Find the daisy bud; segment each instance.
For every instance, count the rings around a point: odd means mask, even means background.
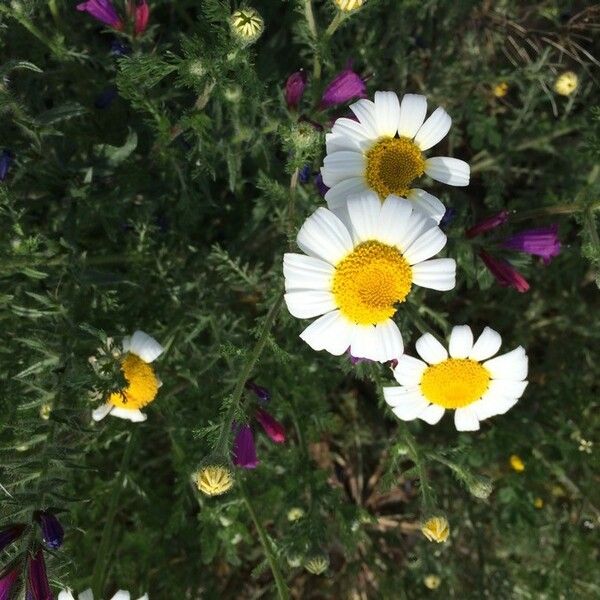
[[[338,9],[342,12],[351,12],[359,8],[363,5],[366,0],[332,0]]]
[[[366,97],[366,85],[362,78],[350,68],[346,68],[337,75],[329,84],[324,91],[321,99],[320,106],[321,109],[328,108],[340,104],[346,103],[352,100]]]
[[[424,577],[423,582],[425,586],[426,587],[431,590],[434,590],[440,587],[441,581],[440,577],[436,575],[431,574]]]
[[[275,443],[284,443],[286,438],[285,434],[285,430],[282,424],[278,421],[269,413],[259,407],[255,414],[256,420],[260,423],[268,437]]]
[[[26,528],[26,524],[20,523],[10,524],[6,526],[0,530],[0,552],[21,537],[21,536]]]
[[[493,490],[493,485],[490,479],[486,477],[474,477],[467,483],[469,492],[475,497],[482,500],[487,500],[492,492]]]
[[[572,71],[566,71],[559,76],[556,80],[554,86],[554,91],[560,95],[569,96],[576,90],[578,86],[578,78],[577,74]]]
[[[296,110],[303,95],[306,86],[307,78],[306,72],[301,69],[288,77],[285,87],[285,98],[287,106],[291,110]]]
[[[208,496],[214,496],[221,495],[230,490],[234,482],[233,475],[231,471],[224,460],[220,459],[208,459],[205,463],[194,476],[195,483],[200,491]]]
[[[550,227],[526,230],[511,236],[502,243],[502,247],[541,257],[544,264],[548,264],[552,259],[560,253],[561,245],[557,235],[558,231],[558,225],[553,223]]]
[[[261,402],[266,403],[271,399],[271,395],[270,391],[266,388],[255,383],[249,380],[245,385],[246,389],[251,391],[258,397]]]
[[[11,594],[13,587],[19,576],[20,569],[16,567],[15,568],[7,569],[1,572],[0,573],[0,600],[6,600],[12,598]]]
[[[507,222],[509,218],[509,211],[503,210],[498,213],[487,218],[481,221],[466,231],[466,238],[473,238],[493,229]]]
[[[12,163],[13,157],[12,152],[8,149],[4,149],[0,155],[0,182],[5,180],[7,177]]]
[[[233,13],[230,18],[230,23],[231,31],[238,40],[244,44],[250,44],[256,41],[260,36],[264,28],[264,22],[260,14],[253,7],[246,7],[238,10]]]
[[[534,500],[533,504],[536,509],[540,509],[543,508],[544,504],[544,502],[542,498],[538,497]]]
[[[507,287],[512,287],[521,293],[527,292],[530,287],[526,279],[506,260],[493,257],[481,249],[479,255],[482,260],[488,269],[496,279],[500,285]]]
[[[51,600],[53,597],[49,586],[43,552],[40,548],[34,554],[29,556],[28,565],[28,592],[32,600]]]
[[[509,90],[509,86],[507,82],[503,81],[493,86],[492,91],[493,95],[497,98],[501,98],[506,96]]]
[[[300,519],[304,516],[305,513],[303,509],[299,507],[296,507],[292,508],[288,511],[287,516],[288,521],[292,522],[296,521]]]
[[[233,425],[236,432],[233,447],[233,464],[244,469],[253,469],[257,467],[259,463],[257,456],[252,430],[249,425]]]
[[[448,539],[450,531],[449,524],[445,517],[432,517],[425,522],[421,527],[421,531],[426,538],[431,542],[442,543]]]
[[[328,555],[321,553],[308,557],[304,564],[304,568],[309,572],[315,575],[319,575],[323,573],[328,569],[329,565],[329,560]]]
[[[291,568],[296,568],[302,565],[303,559],[301,555],[297,554],[289,554],[286,556],[286,560],[288,564]]]
[[[512,469],[517,472],[523,472],[525,469],[525,464],[522,459],[518,455],[514,454],[510,456],[509,463]]]
[[[79,4],[76,7],[78,11],[86,12],[100,22],[117,30],[121,30],[123,27],[123,23],[110,0],[88,0]]]
[[[42,538],[45,545],[51,549],[57,549],[62,545],[64,538],[64,529],[55,515],[49,511],[36,511],[34,517],[39,524],[42,530]]]

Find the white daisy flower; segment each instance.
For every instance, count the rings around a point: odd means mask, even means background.
[[[384,398],[398,418],[407,421],[419,418],[430,424],[436,424],[447,409],[455,410],[454,418],[456,429],[460,431],[478,431],[480,421],[492,416],[506,413],[521,397],[527,385],[528,358],[522,346],[492,359],[501,347],[501,335],[486,326],[475,344],[471,328],[466,325],[454,327],[451,333],[448,350],[432,335],[426,332],[416,343],[416,349],[423,361],[404,354],[399,360],[393,374],[401,387],[384,387]]]
[[[111,600],[130,600],[131,596],[129,592],[122,590],[118,590],[114,596],[112,596]],[[64,590],[59,593],[58,600],[75,600],[73,593],[69,590]],[[87,589],[78,595],[78,600],[94,600],[93,594],[91,589]],[[137,600],[149,600],[148,594],[144,594],[143,596]]]
[[[446,245],[447,237],[434,223],[407,200],[390,195],[382,204],[374,193],[366,193],[348,200],[349,229],[331,210],[320,208],[305,221],[297,236],[297,244],[305,254],[288,253],[284,255],[285,298],[290,314],[301,319],[320,316],[299,335],[315,350],[326,350],[334,355],[340,355],[350,348],[352,356],[384,362],[401,356],[403,349],[402,335],[392,318],[396,311],[396,304],[403,302],[415,285],[443,291],[454,288],[456,264],[453,258],[430,259]]]
[[[92,416],[95,421],[99,421],[109,414],[135,422],[143,422],[148,417],[139,409],[154,401],[161,383],[150,364],[163,353],[164,349],[156,340],[147,334],[138,330],[130,337],[124,337],[122,346],[121,369],[128,385],[124,389],[111,393],[105,403],[93,411]]]
[[[374,102],[363,98],[350,106],[359,121],[342,117],[335,121],[331,132],[326,137],[327,154],[321,171],[324,184],[331,189],[324,195],[330,210],[336,212],[343,207],[348,197],[369,190],[375,191],[382,202],[389,194],[407,198],[439,224],[445,212],[445,208],[438,198],[419,188],[412,187],[415,180],[425,174],[438,181],[454,186],[465,186],[469,184],[470,166],[464,161],[449,157],[424,158],[423,153],[435,145],[445,137],[451,126],[451,118],[440,106],[425,120],[427,109],[426,96],[415,94],[405,94],[400,102],[395,92],[375,92]]]

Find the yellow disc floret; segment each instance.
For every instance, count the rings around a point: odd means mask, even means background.
[[[209,496],[216,496],[226,493],[233,485],[233,478],[230,470],[226,467],[222,465],[209,465],[202,468],[196,475],[196,485],[200,491]]]
[[[336,304],[344,316],[354,323],[364,325],[381,323],[394,315],[396,311],[395,304],[403,302],[410,291],[412,283],[412,269],[398,249],[377,241],[367,241],[356,246],[353,251],[337,264],[333,280],[332,290]]]
[[[413,141],[405,137],[396,138],[386,137],[376,142],[366,153],[367,163],[365,176],[369,187],[377,193],[382,201],[390,194],[406,197],[409,191],[410,184],[424,173],[425,167],[425,161],[419,148]]]
[[[121,369],[127,382],[127,387],[121,390],[110,394],[108,401],[115,406],[127,409],[138,409],[143,407],[152,402],[155,398],[157,394],[159,386],[159,381],[154,372],[151,366],[136,355],[131,353],[126,353],[121,362]]]
[[[423,395],[431,402],[447,409],[455,409],[464,407],[478,400],[488,388],[490,380],[490,375],[487,369],[478,362],[468,359],[458,359],[450,358],[440,363],[429,366],[423,373],[420,384]]]

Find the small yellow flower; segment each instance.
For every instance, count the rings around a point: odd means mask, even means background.
[[[338,9],[343,12],[350,12],[359,8],[363,5],[366,0],[333,0]]]
[[[40,406],[40,408],[39,413],[41,418],[44,420],[49,420],[51,412],[52,412],[52,404],[50,403],[45,403]]]
[[[509,463],[512,469],[517,472],[523,472],[525,469],[525,464],[521,458],[518,455],[514,454],[510,456]]]
[[[323,554],[319,554],[308,558],[304,564],[305,569],[311,573],[317,575],[319,575],[325,572],[329,566],[329,560],[327,556]]]
[[[424,584],[428,589],[433,590],[438,589],[441,583],[441,579],[439,576],[432,574],[425,576],[423,580]]]
[[[233,477],[230,469],[223,465],[217,464],[211,464],[202,467],[195,477],[197,486],[200,491],[209,496],[215,496],[223,494],[230,490],[233,485]]]
[[[305,514],[303,509],[299,507],[295,507],[291,509],[290,509],[287,514],[287,519],[292,522],[301,519],[304,515]]]
[[[230,20],[231,29],[234,35],[241,41],[245,43],[251,43],[257,40],[260,36],[264,28],[264,22],[260,14],[253,7],[245,7],[236,11],[231,15]]]
[[[558,76],[555,82],[554,87],[555,92],[561,95],[565,96],[569,96],[577,89],[578,85],[578,78],[577,74],[572,71],[567,71]]]
[[[448,539],[450,531],[449,523],[445,517],[432,517],[425,522],[421,527],[421,531],[426,538],[431,542],[442,543]]]
[[[494,86],[492,90],[493,94],[496,98],[501,98],[506,96],[509,90],[509,86],[507,82],[503,81],[498,83]]]
[[[544,504],[544,502],[542,498],[538,497],[534,500],[533,504],[536,509],[540,509],[543,508]]]

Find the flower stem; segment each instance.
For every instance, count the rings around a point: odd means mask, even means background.
[[[313,75],[315,80],[319,80],[321,76],[321,70],[319,46],[319,40],[318,31],[312,6],[312,0],[305,0],[305,16],[309,30],[313,39],[314,46],[313,69]]]
[[[258,533],[261,544],[262,545],[276,585],[279,600],[285,600],[289,599],[289,593],[287,585],[279,568],[278,562],[267,534],[262,524],[259,520],[252,504],[243,484],[240,482],[239,488],[241,492],[242,497]]]
[[[541,217],[548,215],[571,214],[582,212],[587,212],[590,214],[597,210],[600,210],[600,202],[596,202],[590,206],[585,204],[575,203],[565,204],[561,204],[534,209],[527,211],[520,212],[511,217],[511,222],[518,222],[530,219]]]
[[[325,32],[325,37],[331,37],[335,32],[344,20],[344,15],[339,11],[332,20],[327,28]]]
[[[400,430],[409,451],[409,455],[415,464],[419,474],[420,488],[424,512],[428,511],[434,507],[433,498],[430,491],[429,480],[425,465],[425,461],[422,455],[415,439],[405,422],[400,422]]]

